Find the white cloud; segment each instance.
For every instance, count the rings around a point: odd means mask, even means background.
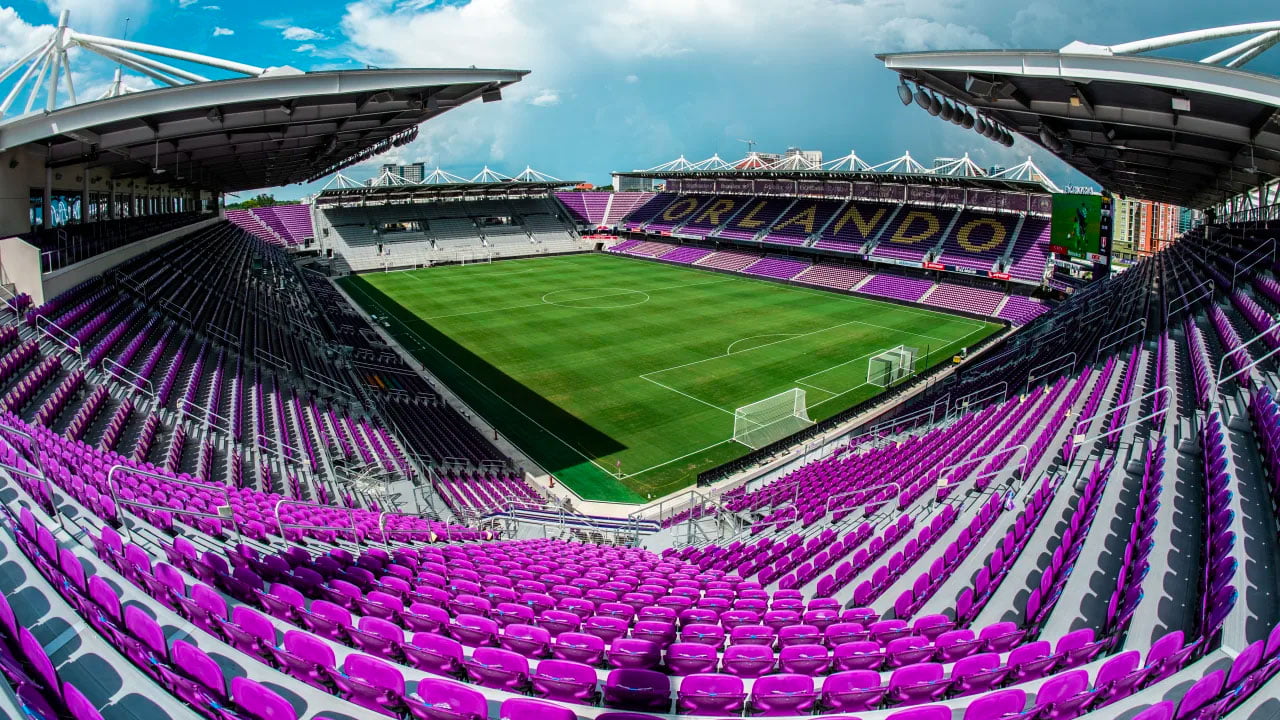
[[[310,43],[306,43],[298,46],[293,50],[296,52],[314,52],[316,49],[316,45]]]
[[[634,84],[639,82],[639,77],[634,74],[628,74],[624,79],[626,83],[630,84]]]
[[[150,0],[42,0],[50,13],[56,17],[63,9],[70,10],[70,24],[78,30],[99,33],[109,33],[116,35],[122,32],[125,18],[132,18],[131,29],[135,30],[150,12]]]
[[[221,36],[230,36],[235,34],[233,30],[225,27],[215,26],[212,33],[214,37]]]
[[[540,107],[548,107],[560,104],[560,96],[555,90],[549,89],[543,89],[534,96],[528,100],[528,103]]]
[[[221,7],[218,5],[205,5],[201,8],[205,10],[210,10],[214,11],[221,10]]]
[[[200,0],[177,0],[180,8],[186,8],[197,3]]]
[[[0,7],[0,66],[6,66],[17,60],[37,46],[47,41],[54,28],[50,25],[34,26],[21,19],[12,7]]]
[[[307,41],[321,39],[326,37],[323,33],[304,27],[291,26],[283,29],[282,34],[285,40],[296,41]]]

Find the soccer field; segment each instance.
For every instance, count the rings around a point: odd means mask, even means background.
[[[823,420],[882,391],[867,382],[869,356],[901,344],[916,347],[930,365],[948,361],[953,354],[999,330],[999,325],[928,310],[745,277],[604,254],[586,254],[344,277],[338,283],[371,314],[390,319],[391,334],[508,439],[583,498],[637,503],[695,483],[697,474],[751,451],[733,440],[734,409],[796,387],[805,391],[810,419]]]

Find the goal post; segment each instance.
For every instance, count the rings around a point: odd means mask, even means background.
[[[805,391],[799,388],[793,388],[762,400],[737,408],[734,414],[734,429],[733,440],[753,449],[758,449],[789,436],[814,423],[808,416]]]
[[[921,360],[918,349],[902,345],[874,354],[869,360],[868,369],[867,384],[883,388],[889,387],[919,372]]]

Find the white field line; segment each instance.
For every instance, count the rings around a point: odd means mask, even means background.
[[[437,315],[419,318],[425,321],[448,318],[545,306],[562,307],[570,307],[540,300],[539,302],[477,310],[465,312]],[[657,291],[714,284],[726,282],[732,279],[726,279],[660,287],[643,290],[616,288],[619,292],[613,292],[577,298],[573,301],[598,299],[608,297],[631,294],[656,292]],[[573,288],[562,288],[562,290],[569,290]],[[581,309],[594,309],[592,308],[577,308]]]
[[[412,329],[397,321],[403,330],[418,339],[419,343],[430,348],[460,370],[475,383],[486,390],[489,394],[498,399],[544,432],[587,461],[594,465],[606,474],[615,477],[611,471],[583,453],[577,448],[559,436],[552,432],[517,406],[482,382],[469,371],[446,354],[441,352]],[[382,303],[360,289],[361,294],[385,313]],[[527,450],[521,448],[528,456],[533,457]]]
[[[869,302],[888,307],[910,314],[931,317],[945,318],[950,321],[963,323],[979,328],[983,326],[968,319],[938,311],[929,310],[921,308],[913,308],[861,295],[852,296],[834,292],[815,289],[803,288],[759,278],[755,278],[741,275],[734,275],[733,279],[764,284],[784,290],[829,298],[833,297],[852,302]],[[681,266],[685,269],[696,272],[711,273],[693,266]],[[610,255],[622,259],[633,256]],[[641,257],[639,259],[649,259]]]
[[[671,387],[644,375],[640,375],[639,377],[661,387],[712,408],[728,414],[732,416],[734,412],[708,402],[689,394],[675,388]]]

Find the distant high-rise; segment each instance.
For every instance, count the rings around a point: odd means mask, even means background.
[[[1132,260],[1148,256],[1163,249],[1194,223],[1194,214],[1185,208],[1168,204],[1116,196],[1113,224],[1113,254],[1117,259]]]
[[[399,174],[405,180],[412,183],[422,183],[425,177],[425,163],[420,162],[399,166]]]

